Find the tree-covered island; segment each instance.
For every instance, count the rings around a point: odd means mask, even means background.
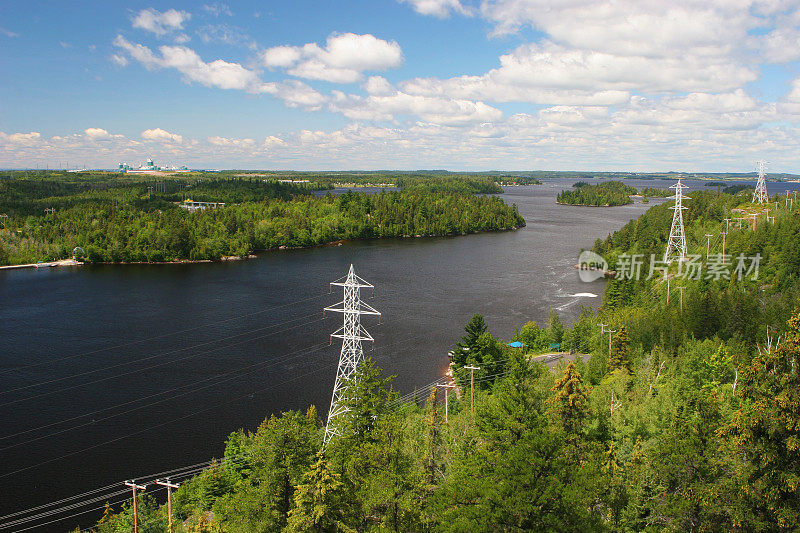
[[[247,256],[255,251],[281,247],[305,247],[349,239],[451,235],[476,232],[514,229],[525,224],[516,209],[492,194],[503,192],[493,177],[403,174],[388,176],[397,187],[372,194],[351,191],[337,196],[324,193],[343,178],[357,183],[379,179],[374,175],[342,177],[341,173],[265,177],[253,174],[195,173],[165,177],[131,176],[113,173],[37,174],[28,177],[24,171],[0,174],[0,211],[4,227],[0,231],[0,265],[33,263],[69,258],[77,246],[81,259],[93,262],[162,262],[186,260],[214,260],[230,256]],[[190,212],[179,205],[187,199],[226,204]]]

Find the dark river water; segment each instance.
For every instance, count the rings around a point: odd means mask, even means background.
[[[238,428],[254,429],[269,414],[316,404],[322,416],[328,411],[340,344],[329,345],[329,334],[340,326],[341,314],[322,319],[322,308],[340,301],[342,292],[329,293],[328,283],[344,275],[352,262],[358,274],[375,285],[375,295],[367,302],[383,313],[382,324],[368,317],[363,323],[377,341],[370,354],[387,373],[396,374],[395,387],[405,393],[439,378],[447,366],[447,354],[473,313],[483,313],[492,333],[507,340],[527,320],[546,322],[548,309],[556,309],[567,323],[577,316],[581,305],[598,306],[600,298],[572,296],[577,293],[602,294],[603,282],[581,283],[573,267],[580,251],[642,213],[648,206],[640,203],[612,208],[556,206],[555,195],[572,182],[551,179],[540,186],[510,187],[501,197],[517,205],[528,226],[517,231],[444,238],[379,240],[308,249],[267,252],[249,261],[176,265],[114,265],[0,271],[0,488],[0,516],[99,487],[221,456],[225,437]],[[671,182],[630,180],[632,185],[667,187]],[[91,516],[50,526],[61,532]],[[779,184],[773,193],[790,187]]]

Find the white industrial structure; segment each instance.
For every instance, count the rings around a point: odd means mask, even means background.
[[[766,189],[765,176],[766,161],[760,159],[757,163],[758,178],[752,201],[754,203],[764,204],[769,202],[769,196]]]
[[[668,264],[675,260],[681,261],[687,257],[687,246],[682,211],[687,208],[682,205],[682,201],[690,198],[683,195],[683,190],[689,188],[683,185],[679,177],[678,182],[669,188],[675,189],[675,195],[671,197],[675,200],[674,206],[670,208],[674,210],[671,229],[667,245],[664,256],[664,262]]]
[[[344,296],[342,301],[324,310],[343,313],[343,326],[332,334],[331,338],[339,338],[343,340],[335,383],[325,431],[323,446],[326,446],[333,436],[341,434],[340,420],[336,419],[349,410],[340,404],[346,389],[346,381],[353,377],[360,362],[364,360],[362,341],[375,342],[372,337],[360,324],[360,315],[375,315],[380,317],[381,313],[360,300],[360,290],[364,288],[370,288],[374,290],[374,286],[356,275],[352,264],[344,281],[338,280],[329,285],[343,287]]]
[[[125,163],[119,163],[118,167],[118,171],[124,173],[142,173],[144,174],[162,172],[187,172],[190,170],[185,166],[176,167],[174,166],[160,166],[155,164],[152,158],[148,158],[146,163],[135,168]]]

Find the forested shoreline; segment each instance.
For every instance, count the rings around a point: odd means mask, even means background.
[[[562,204],[571,205],[593,206],[602,207],[625,205],[632,203],[630,196],[638,193],[636,188],[625,184],[620,181],[608,181],[593,185],[583,182],[578,182],[574,184],[572,189],[564,190],[557,195],[557,202]]]
[[[307,247],[343,240],[402,237],[438,236],[513,229],[525,225],[517,210],[491,194],[503,191],[492,179],[468,180],[433,176],[405,177],[400,190],[374,193],[349,192],[336,196],[311,194],[315,190],[329,189],[330,183],[285,183],[248,178],[208,179],[192,181],[182,178],[168,180],[127,182],[117,177],[72,181],[0,179],[0,211],[9,215],[0,234],[0,265],[32,263],[69,258],[79,246],[81,259],[92,262],[157,262],[215,260],[231,256],[246,256],[256,251],[285,247]],[[188,212],[177,205],[183,200],[225,202],[225,207]]]
[[[586,182],[581,181],[574,184],[572,189],[563,191],[557,195],[557,204],[602,207],[625,205],[633,203],[631,196],[638,195],[646,198],[657,197],[662,198],[670,196],[673,192],[668,189],[645,187],[638,191],[635,187],[627,185],[620,181],[608,181],[593,185]]]
[[[554,311],[545,327],[529,321],[512,337],[524,346],[513,349],[490,333],[490,324],[476,314],[454,347],[453,364],[460,393],[450,394],[447,422],[437,387],[403,400],[371,360],[364,363],[346,389],[342,431],[321,454],[324,423],[316,407],[269,416],[257,429],[232,432],[220,461],[183,483],[173,496],[180,532],[322,531],[793,531],[800,522],[800,318],[797,306],[800,289],[800,208],[779,207],[767,224],[763,206],[750,204],[748,193],[734,195],[709,192],[694,193],[685,217],[690,256],[713,262],[723,243],[704,236],[721,234],[732,214],[755,213],[761,224],[728,229],[725,256],[761,258],[758,275],[732,267],[727,277],[715,269],[686,277],[674,264],[662,271],[671,277],[671,300],[663,274],[634,276],[635,259],[663,253],[671,216],[668,205],[655,206],[594,246],[621,275],[608,283],[598,312],[586,307],[574,324],[564,325]],[[144,496],[138,504],[146,532],[166,531],[165,506]],[[530,357],[553,344],[587,356],[550,369]],[[130,531],[132,510],[127,506],[108,510],[95,529],[101,533]],[[470,409],[467,365],[477,366],[475,412]],[[680,298],[676,284],[686,288]]]

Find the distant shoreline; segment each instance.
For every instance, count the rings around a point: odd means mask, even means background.
[[[23,264],[0,266],[0,270],[10,270],[41,267],[78,266],[89,264],[94,265],[174,265],[187,264],[210,263],[237,261],[257,258],[257,253],[276,251],[305,249],[334,246],[340,246],[347,242],[360,242],[383,239],[418,239],[438,237],[452,237],[494,232],[513,231],[526,226],[522,225],[508,228],[457,233],[430,235],[407,235],[391,237],[376,237],[369,239],[340,239],[324,243],[305,246],[282,246],[254,251],[253,253],[245,256],[224,256],[218,259],[211,259],[163,261],[99,262],[87,262],[68,259],[47,262]]]

